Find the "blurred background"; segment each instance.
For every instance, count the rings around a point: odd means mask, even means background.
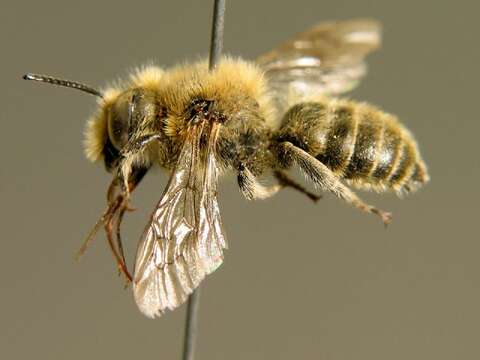
[[[359,359],[479,359],[480,314],[478,208],[479,197],[478,118],[479,46],[478,4],[469,0],[443,1],[322,0],[272,1],[227,1],[224,51],[251,59],[288,37],[322,20],[373,17],[384,23],[384,46],[369,58],[370,74],[349,97],[374,103],[395,114],[415,133],[433,181],[417,193],[402,200],[392,195],[360,194],[364,199],[394,213],[393,223],[385,230],[378,219],[355,210],[328,194],[316,205],[289,189],[268,201],[249,203],[242,198],[232,178],[221,183],[220,203],[230,246],[223,266],[202,284],[197,359]],[[146,318],[136,309],[130,289],[124,290],[102,232],[79,263],[74,262],[74,255],[105,205],[105,192],[110,178],[101,165],[93,165],[84,158],[82,144],[85,121],[96,108],[94,97],[74,91],[20,80],[27,71],[56,75],[101,87],[151,60],[166,66],[208,54],[213,1],[137,1],[133,3],[86,1],[5,1],[0,14],[1,69],[1,150],[0,185],[2,233],[0,268],[2,279],[0,303],[0,355],[6,359],[132,359],[180,359],[186,306],[153,321]],[[134,195],[133,203],[139,210],[129,215],[123,227],[129,261],[131,265],[138,238],[166,183],[166,175],[157,169],[148,175]]]

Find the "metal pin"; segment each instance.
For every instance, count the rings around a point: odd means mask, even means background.
[[[189,296],[187,307],[183,352],[183,360],[194,360],[195,339],[198,319],[199,298],[200,294],[200,286]],[[213,70],[220,60],[223,46],[224,15],[225,13],[225,0],[215,0],[214,5],[210,49],[209,66],[209,70]]]

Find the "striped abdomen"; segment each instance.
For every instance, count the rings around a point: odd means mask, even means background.
[[[310,153],[340,177],[347,180],[354,186],[366,188],[372,188],[379,191],[390,189],[400,192],[410,192],[429,180],[425,165],[421,158],[415,141],[411,134],[391,115],[385,113],[370,105],[341,100],[326,100],[328,101],[302,103],[294,105],[285,115],[277,137],[281,141],[288,141]]]

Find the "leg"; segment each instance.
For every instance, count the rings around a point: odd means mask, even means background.
[[[162,135],[158,134],[154,133],[155,134],[150,134],[139,137],[128,143],[124,150],[123,149],[122,153],[127,153],[139,151],[146,147],[151,142],[156,140],[160,141]]]
[[[274,175],[278,182],[278,184],[269,186],[267,187],[258,182],[253,174],[245,167],[241,165],[237,178],[240,189],[245,197],[249,200],[260,199],[262,200],[270,197],[276,194],[280,190],[285,187],[290,187],[295,189],[306,195],[308,197],[315,202],[319,200],[322,197],[308,191],[301,185],[296,182],[283,172],[278,170],[274,171]]]
[[[273,185],[268,187],[263,185],[257,181],[254,175],[245,166],[241,165],[238,173],[237,178],[238,184],[243,195],[249,200],[261,199],[265,199],[270,197],[276,194],[282,187],[280,184]]]
[[[284,147],[287,154],[304,172],[314,183],[324,190],[327,190],[333,193],[338,197],[344,200],[360,210],[378,215],[386,226],[391,221],[391,214],[383,211],[365,203],[352,191],[340,181],[336,175],[326,166],[306,152],[289,142],[285,142],[280,145]]]
[[[117,245],[119,252],[123,265],[126,265],[126,261],[124,252],[123,245],[121,238],[121,230],[120,226],[123,220],[124,215],[127,210],[129,209],[127,203],[127,206],[121,206],[118,212],[117,220],[115,224],[116,234],[116,239]]]
[[[117,262],[119,273],[123,273],[126,277],[127,283],[132,281],[132,277],[128,271],[126,263],[122,240],[121,239],[121,232],[120,228],[125,212],[134,210],[129,205],[129,196],[143,178],[150,167],[134,167],[130,172],[129,179],[127,183],[127,189],[122,189],[120,193],[113,199],[114,190],[109,189],[107,196],[109,203],[119,203],[112,213],[112,215],[105,224],[105,229],[108,241],[113,254]],[[116,242],[117,248],[116,250],[113,244],[113,231],[115,227]],[[118,183],[123,183],[119,178]]]
[[[120,255],[114,244],[112,233],[113,226],[118,217],[117,215],[119,211],[122,212],[122,208],[123,198],[119,194],[113,201],[109,201],[109,205],[104,213],[96,223],[79,250],[76,256],[77,260],[84,254],[88,246],[91,242],[102,225],[104,226],[111,251],[114,256],[119,270],[126,276],[127,280],[131,281],[131,277],[126,266],[125,260],[123,252],[123,247],[119,244]],[[109,188],[109,194],[111,194],[112,187],[116,185],[116,181],[114,179]]]
[[[128,202],[128,197],[124,189],[121,188],[123,181],[119,177],[115,177],[108,188],[107,195],[108,206],[106,210],[96,223],[79,250],[76,256],[77,260],[84,254],[88,246],[94,238],[99,229],[104,226],[106,233],[108,242],[113,255],[116,261],[119,271],[125,275],[127,281],[131,281],[132,277],[128,271],[123,250],[123,247],[120,235],[120,227],[125,211],[130,210]],[[148,170],[148,167],[139,167],[132,169],[128,183],[128,191],[130,192],[134,190]],[[114,228],[116,235],[116,247],[113,239]]]
[[[119,272],[124,274],[127,281],[127,283],[132,281],[133,278],[130,274],[126,265],[125,258],[123,252],[123,247],[121,241],[119,237],[117,237],[117,242],[118,250],[116,249],[113,238],[113,229],[116,224],[118,229],[121,220],[119,217],[118,212],[122,213],[124,208],[122,207],[123,199],[119,199],[118,205],[113,208],[112,214],[105,223],[104,226],[109,246],[116,261]]]
[[[285,173],[282,171],[277,170],[273,172],[275,177],[278,180],[279,184],[283,187],[290,187],[304,194],[313,201],[316,202],[322,197],[309,191],[292,179]]]
[[[152,142],[160,140],[161,136],[158,134],[148,134],[135,139],[130,140],[128,143],[123,149],[121,153],[122,158],[117,169],[117,176],[119,179],[123,179],[123,185],[125,194],[128,198],[129,193],[134,190],[137,185],[151,166],[136,166],[134,165],[136,157],[142,154],[146,146]],[[144,169],[142,173],[142,169]]]

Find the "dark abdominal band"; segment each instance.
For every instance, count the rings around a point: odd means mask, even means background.
[[[350,180],[356,180],[373,185],[381,185],[392,188],[402,187],[414,173],[417,161],[416,150],[412,143],[413,142],[388,115],[378,111],[373,111],[367,108],[357,108],[344,106],[335,109],[324,152],[316,157],[335,172],[342,174],[342,178]]]

